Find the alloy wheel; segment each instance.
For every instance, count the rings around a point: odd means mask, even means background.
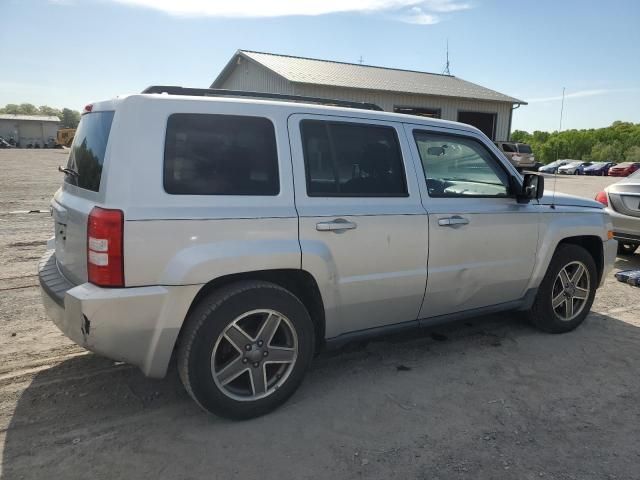
[[[215,343],[211,357],[211,370],[215,385],[227,396],[238,401],[252,401],[267,397],[273,393],[287,380],[295,365],[298,354],[298,340],[296,332],[290,320],[279,312],[268,309],[260,309],[247,312],[233,320],[222,332]]]
[[[585,307],[589,296],[591,283],[588,269],[581,261],[573,261],[564,266],[557,275],[552,290],[552,307],[557,316],[564,321],[571,321],[581,314]]]

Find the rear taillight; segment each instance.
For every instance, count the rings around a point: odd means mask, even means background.
[[[124,213],[120,210],[93,207],[88,218],[87,235],[87,259],[88,281],[102,287],[124,287],[124,266],[123,245]]]
[[[601,203],[606,206],[608,206],[608,200],[606,192],[602,191],[596,195],[595,200]]]

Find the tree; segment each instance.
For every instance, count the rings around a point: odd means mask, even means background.
[[[62,110],[45,105],[36,108],[34,105],[27,103],[22,104],[7,104],[4,108],[0,108],[0,113],[8,114],[46,116],[57,116],[61,121],[61,128],[76,128],[80,120],[80,112],[66,108],[63,108]]]
[[[626,151],[624,155],[625,160],[629,162],[640,162],[640,147],[639,145],[635,145],[626,150]]]
[[[33,104],[27,103],[23,103],[19,105],[19,109],[21,114],[30,115],[34,115],[38,114],[38,110]]]
[[[640,125],[629,122],[616,121],[611,126],[597,129],[573,130],[547,132],[535,131],[531,134],[525,131],[519,130],[514,131],[511,136],[511,140],[530,144],[537,159],[545,164],[558,159],[566,159],[620,162],[625,159],[633,158],[640,162]]]
[[[61,128],[77,128],[80,120],[80,113],[77,111],[71,110],[67,108],[64,108],[61,113]]]
[[[43,105],[38,108],[38,113],[39,115],[50,116],[56,116],[60,118],[61,116],[61,111],[57,109],[44,105]]]

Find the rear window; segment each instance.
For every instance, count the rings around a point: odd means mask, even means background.
[[[516,153],[516,149],[515,144],[503,143],[502,145],[502,149],[504,152],[515,153]]]
[[[279,191],[278,162],[274,126],[267,118],[209,114],[173,114],[168,119],[165,145],[164,166],[164,188],[168,194],[200,195],[277,195]]]
[[[532,153],[531,147],[529,145],[525,144],[518,144],[518,149],[519,153],[530,154]]]
[[[307,192],[309,196],[332,197],[336,196],[353,197],[386,197],[407,196],[407,191],[401,153],[395,129],[391,127],[351,123],[305,120],[301,122],[301,127],[307,182]]]
[[[103,111],[84,114],[81,119],[74,138],[66,168],[78,173],[65,175],[65,182],[93,192],[99,191],[105,152],[114,115],[114,111]]]

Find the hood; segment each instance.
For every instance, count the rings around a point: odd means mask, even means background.
[[[603,209],[604,207],[601,203],[587,198],[571,195],[559,192],[555,192],[555,199],[554,196],[554,192],[545,190],[543,197],[538,201],[543,205],[549,205],[553,204],[561,206],[569,206],[593,208]]]

